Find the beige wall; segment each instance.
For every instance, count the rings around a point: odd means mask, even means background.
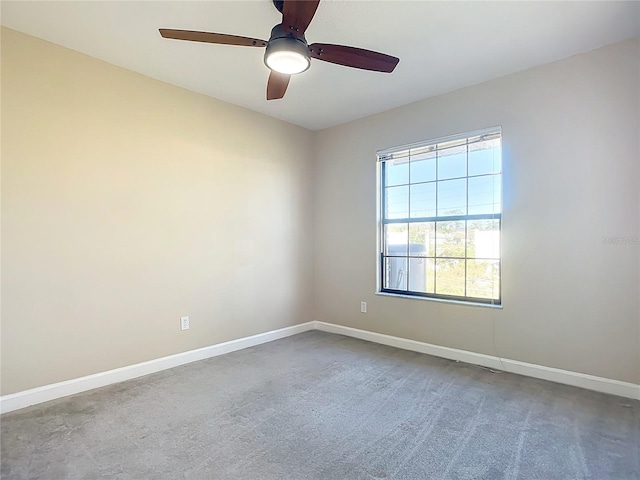
[[[306,130],[157,81],[40,40],[2,28],[2,395],[312,320],[306,307],[313,303],[313,222],[310,149],[313,135]],[[179,316],[190,315],[191,330],[180,332]]]
[[[639,49],[637,40],[618,44],[322,131],[315,139],[317,157],[314,176],[316,188],[316,319],[490,355],[498,354],[507,358],[636,383],[640,382],[639,251],[638,244],[604,245],[603,236],[638,237],[639,233],[639,85]],[[376,280],[376,150],[498,125],[503,127],[504,186],[503,229],[503,310],[374,295]],[[359,313],[360,301],[368,301],[368,314]]]

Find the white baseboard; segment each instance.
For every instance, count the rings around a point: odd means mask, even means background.
[[[307,331],[315,328],[314,322],[305,323],[267,332],[185,352],[115,369],[74,379],[27,390],[0,397],[0,413],[5,413],[59,398],[139,377],[193,362],[209,358],[269,342]]]
[[[74,379],[44,386],[0,397],[0,413],[5,413],[48,401],[150,374],[182,365],[269,342],[314,329],[347,336],[403,349],[492,368],[518,374],[620,396],[640,400],[640,385],[507,359],[416,341],[324,322],[313,321],[292,326],[165,357]]]
[[[508,359],[441,346],[339,325],[315,321],[314,329],[339,334],[389,346],[478,365],[522,375],[587,389],[623,397],[640,400],[640,385],[601,377],[512,360]]]

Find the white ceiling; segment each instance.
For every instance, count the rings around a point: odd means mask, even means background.
[[[163,39],[158,32],[159,27],[217,32],[268,39],[271,28],[282,19],[270,0],[250,1],[6,1],[2,0],[0,21],[4,25],[157,79],[311,129],[320,129],[590,50],[640,34],[640,2],[588,1],[569,2],[479,1],[471,2],[322,0],[306,35],[309,42],[334,43],[374,50],[396,56],[402,59],[393,74],[385,74],[358,70],[314,60],[309,71],[292,78],[286,95],[283,100],[266,101],[265,94],[268,70],[263,63],[263,49],[205,44]]]

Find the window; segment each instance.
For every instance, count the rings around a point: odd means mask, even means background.
[[[501,224],[501,128],[494,128],[378,152],[380,200],[379,209],[379,291],[396,294],[494,304],[501,304],[501,255],[500,246]]]

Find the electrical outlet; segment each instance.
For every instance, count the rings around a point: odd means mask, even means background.
[[[361,313],[367,313],[367,302],[361,302]]]
[[[190,321],[189,316],[184,316],[180,318],[181,331],[182,330],[188,330],[190,327]]]

